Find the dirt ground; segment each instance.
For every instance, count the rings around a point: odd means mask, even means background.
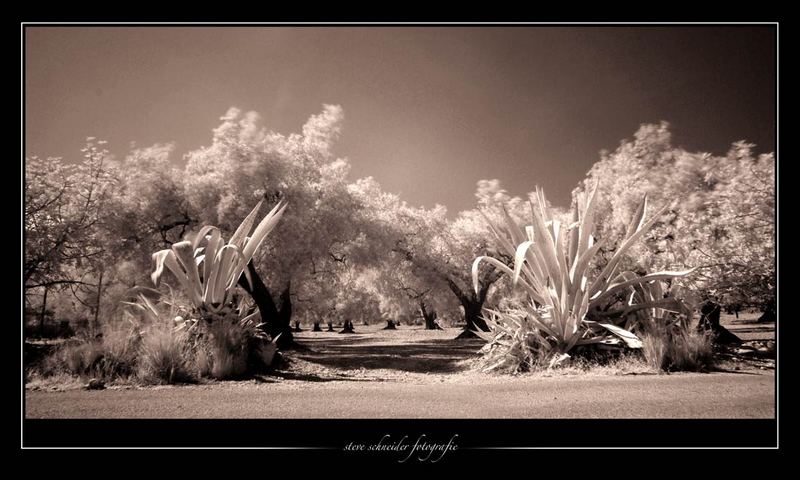
[[[715,373],[655,374],[642,364],[633,363],[583,371],[572,369],[515,376],[479,373],[474,366],[481,340],[453,340],[461,330],[454,328],[429,332],[417,326],[401,326],[396,330],[383,330],[383,325],[355,326],[356,334],[304,331],[295,335],[302,348],[288,353],[288,365],[273,374],[246,381],[158,387],[114,385],[99,391],[85,391],[80,384],[66,385],[28,384],[25,397],[27,418],[452,418],[774,418],[775,386],[774,361],[726,361]],[[774,340],[774,325],[757,324],[740,313],[740,320],[725,315],[721,322],[744,340]]]
[[[721,315],[720,324],[725,327],[744,341],[761,340],[775,340],[776,334],[776,325],[774,322],[770,323],[758,323],[756,321],[761,314],[760,312],[740,312],[738,318],[732,314],[725,314]]]

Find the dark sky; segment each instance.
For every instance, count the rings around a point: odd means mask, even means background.
[[[689,149],[724,153],[732,142],[743,138],[758,144],[757,152],[774,151],[776,98],[775,31],[773,26],[681,27],[379,27],[121,28],[35,26],[26,28],[26,155],[77,157],[87,135],[107,140],[113,153],[124,155],[133,140],[140,146],[175,140],[179,154],[210,143],[211,132],[230,105],[261,113],[265,125],[282,133],[297,132],[310,114],[320,112],[323,102],[342,105],[346,118],[337,154],[351,159],[354,178],[372,175],[387,189],[418,205],[444,204],[452,211],[473,207],[476,181],[498,177],[512,194],[522,195],[540,184],[554,203],[567,206],[572,189],[596,160],[600,149],[614,149],[623,138],[630,138],[641,123],[669,120],[676,143]]]

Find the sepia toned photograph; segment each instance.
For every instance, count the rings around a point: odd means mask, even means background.
[[[381,431],[383,420],[775,420],[777,416],[777,164],[778,24],[65,24],[22,24],[22,216],[21,358],[23,430],[56,419],[87,420],[228,420],[371,420],[376,433],[339,439],[323,446],[345,453],[384,452],[390,461],[437,462],[481,444],[458,426],[432,433]],[[94,438],[86,447],[128,446],[122,439]],[[482,438],[496,447],[511,446],[517,440]],[[49,436],[55,446],[70,438]]]

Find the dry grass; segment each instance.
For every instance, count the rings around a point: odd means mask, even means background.
[[[82,377],[92,377],[107,380],[130,377],[135,371],[136,360],[140,337],[136,331],[130,328],[117,326],[113,327],[109,326],[105,328],[101,334],[93,338],[84,338],[62,343],[52,355],[44,359],[40,368],[39,375],[56,375],[65,373]]]
[[[212,378],[221,379],[240,378],[248,372],[248,360],[252,339],[247,330],[237,322],[221,321],[213,324],[209,330],[208,347],[211,363],[210,373]]]
[[[138,376],[145,383],[165,383],[169,384],[176,383],[187,383],[196,380],[191,370],[190,363],[190,349],[186,332],[177,332],[171,328],[163,326],[155,326],[150,328],[142,340],[138,357]]]
[[[643,354],[646,361],[652,368],[665,371],[708,371],[713,365],[713,345],[709,336],[692,330],[674,332],[658,331],[642,335],[643,349]]]

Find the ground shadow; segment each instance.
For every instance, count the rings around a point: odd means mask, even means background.
[[[731,369],[715,366],[708,368],[708,371],[699,373],[724,373],[744,375],[760,375],[760,373],[756,372],[740,370]]]
[[[474,358],[484,342],[480,340],[456,342],[450,339],[432,340],[394,345],[367,345],[357,339],[350,341],[343,341],[332,344],[323,344],[315,345],[312,353],[298,354],[298,358],[331,368],[354,370],[362,369],[389,369],[417,373],[452,373],[465,369],[461,364],[464,359]]]
[[[357,378],[345,376],[322,376],[317,374],[286,371],[273,371],[267,376],[260,376],[262,377],[257,379],[265,383],[274,383],[276,382],[275,378],[280,378],[286,380],[295,380],[311,382],[323,382],[346,381],[363,382],[368,381],[372,382],[377,381],[382,381],[382,379],[371,379]]]
[[[729,328],[730,331],[737,333],[774,333],[774,327],[754,326],[749,326],[744,328],[736,326],[735,328]]]

